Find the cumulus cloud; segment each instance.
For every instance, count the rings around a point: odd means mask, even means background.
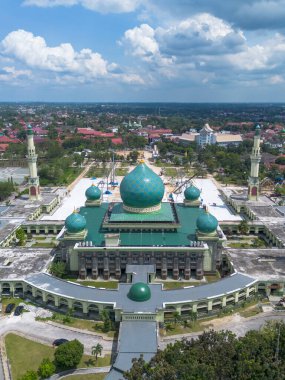
[[[0,43],[0,52],[4,58],[6,57],[28,68],[32,68],[37,72],[47,76],[51,81],[54,73],[54,80],[58,83],[62,84],[74,82],[83,83],[90,83],[97,79],[115,80],[131,84],[144,84],[143,79],[136,73],[129,70],[125,71],[115,63],[110,63],[106,60],[98,53],[86,48],[77,52],[70,43],[63,43],[57,46],[53,47],[48,46],[44,38],[40,36],[36,36],[32,33],[24,30],[19,30],[9,33]],[[18,78],[21,75],[27,75],[32,71],[28,70],[17,70],[11,67],[10,72],[7,67],[2,77],[2,81],[8,74]]]
[[[181,21],[168,28],[158,28],[156,32],[157,38],[159,42],[161,51],[167,54],[170,54],[178,56],[205,54],[219,54],[238,49],[244,44],[245,38],[242,32],[238,30],[234,30],[228,23],[207,13],[203,13]]]
[[[15,80],[23,78],[31,78],[32,74],[30,70],[18,70],[13,66],[6,66],[1,69],[0,70],[0,81],[8,82],[11,84],[16,84],[16,82]]]
[[[173,76],[180,63],[192,69],[198,66],[206,65],[207,60],[203,56],[219,55],[235,51],[240,51],[245,43],[245,38],[242,32],[238,30],[234,30],[228,23],[209,14],[199,14],[173,24],[167,28],[159,27],[155,29],[147,24],[142,24],[132,29],[125,31],[123,39],[119,42],[126,47],[128,52],[141,59],[145,62],[155,64],[162,68],[160,72],[167,76]]]
[[[49,7],[64,6],[68,7],[76,5],[80,5],[87,9],[98,12],[103,13],[123,13],[132,12],[137,9],[140,4],[142,0],[25,0],[22,5],[30,6],[45,7]]]
[[[257,44],[252,46],[248,46],[241,52],[234,55],[229,55],[228,59],[231,64],[242,70],[246,70],[250,71],[257,70],[273,70],[277,68],[280,70],[284,70],[285,56],[285,39],[284,35],[276,34],[275,36],[264,40],[262,44]]]
[[[163,13],[163,18],[172,18],[180,19],[185,18],[185,15],[191,16],[198,13],[209,13],[241,28],[249,30],[262,29],[274,29],[278,30],[284,29],[285,5],[285,0],[226,0],[228,1],[220,0],[198,0],[175,0],[150,0],[145,4],[150,14],[154,15],[155,13],[157,19],[161,18]]]
[[[87,73],[94,77],[103,76],[107,74],[107,61],[103,59],[101,55],[89,49],[83,49],[77,53],[70,43],[59,44],[61,45],[54,47],[48,47],[43,37],[33,35],[33,33],[22,30],[18,30],[10,33],[3,39],[0,46],[3,54],[14,57],[23,62],[28,66],[58,72]]]

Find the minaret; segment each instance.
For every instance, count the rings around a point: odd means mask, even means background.
[[[254,143],[250,157],[251,161],[251,170],[250,175],[248,179],[248,199],[250,200],[257,201],[259,196],[259,164],[261,160],[260,147],[260,127],[261,126],[257,125],[255,130]]]
[[[29,190],[29,196],[30,200],[37,200],[41,199],[40,192],[39,182],[39,178],[37,172],[37,155],[35,151],[35,147],[34,142],[32,126],[28,124],[27,133],[28,153],[26,157],[27,157],[28,164],[29,168],[29,176],[28,180]]]

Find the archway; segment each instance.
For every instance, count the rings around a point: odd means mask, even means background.
[[[11,294],[11,288],[9,283],[3,283],[2,286],[2,295],[6,296]]]
[[[92,318],[93,319],[99,319],[99,315],[100,315],[99,311],[99,307],[97,305],[91,304],[88,307],[88,317]]]

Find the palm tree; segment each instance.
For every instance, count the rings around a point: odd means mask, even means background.
[[[99,354],[101,356],[102,354],[103,346],[99,343],[98,342],[96,346],[92,346],[92,352],[91,350],[92,355],[95,355],[95,360],[97,360]]]

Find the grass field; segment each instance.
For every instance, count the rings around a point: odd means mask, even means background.
[[[5,314],[5,310],[7,305],[10,303],[15,303],[15,308],[13,309],[13,313],[16,307],[17,306],[21,303],[23,303],[23,302],[28,304],[28,302],[26,302],[21,298],[2,298],[2,314]]]
[[[128,168],[116,168],[115,171],[115,175],[120,176],[125,176],[128,172]]]
[[[38,320],[45,321],[50,320],[54,322],[75,328],[88,331],[95,332],[107,335],[108,337],[113,338],[117,336],[118,332],[117,328],[115,326],[115,330],[112,330],[106,333],[103,330],[103,323],[102,321],[98,321],[82,319],[71,317],[70,316],[69,321],[65,321],[65,315],[59,313],[55,313],[54,312],[53,317],[45,318],[38,318]]]
[[[48,358],[53,360],[54,356],[54,349],[53,347],[36,342],[11,333],[5,337],[5,342],[7,354],[11,367],[13,380],[16,380],[24,374],[28,370],[37,370],[43,358]],[[96,363],[93,356],[84,355],[81,361],[78,366],[78,368],[81,368],[97,366],[105,366],[110,365],[110,357],[109,355],[102,358],[100,356]]]
[[[201,284],[198,282],[193,282],[173,281],[166,281],[164,282],[163,283],[163,288],[166,290],[177,289],[189,286],[196,286]]]
[[[99,288],[116,289],[118,288],[118,282],[116,281],[101,281],[83,280],[79,280],[72,278],[68,277],[63,279],[77,283],[83,286],[91,286]]]

